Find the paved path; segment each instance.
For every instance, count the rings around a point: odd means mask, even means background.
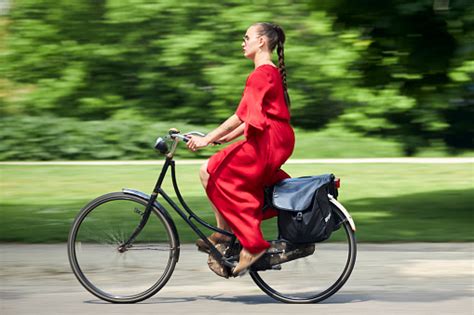
[[[375,314],[473,314],[473,243],[439,244],[418,243],[414,244],[360,244],[356,267],[350,279],[338,293],[320,304],[290,305],[274,301],[258,289],[248,276],[228,280],[214,276],[207,268],[204,255],[195,251],[194,246],[184,245],[181,251],[182,255],[173,275],[166,287],[153,297],[139,304],[127,305],[113,305],[97,299],[82,288],[72,274],[68,264],[65,244],[53,245],[32,245],[6,244],[0,245],[0,314],[210,314],[362,314],[366,315]]]
[[[290,159],[284,164],[359,164],[376,163],[399,164],[470,164],[474,163],[474,158],[470,157],[450,158],[409,158],[404,157],[400,158],[351,158],[329,159]],[[159,165],[163,164],[163,160],[135,160],[133,161],[14,161],[0,162],[0,165]],[[204,159],[189,159],[179,160],[176,162],[182,165],[199,165],[203,163]]]

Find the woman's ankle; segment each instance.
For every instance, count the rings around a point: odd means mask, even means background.
[[[210,238],[215,241],[228,241],[232,238],[231,237],[224,234],[217,232],[215,232],[210,235]]]

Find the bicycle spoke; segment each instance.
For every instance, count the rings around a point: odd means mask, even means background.
[[[317,302],[327,298],[339,290],[351,273],[355,261],[356,247],[353,233],[347,221],[342,224],[340,229],[332,233],[331,237],[339,241],[336,242],[327,241],[315,244],[314,251],[310,254],[300,258],[293,256],[297,259],[282,262],[277,269],[269,269],[262,271],[255,270],[250,272],[250,274],[257,285],[266,293],[272,297],[284,302],[297,303]],[[309,248],[302,245],[301,251],[308,252]],[[289,247],[286,257],[290,257],[292,249]],[[283,246],[277,243],[273,246]]]
[[[136,302],[154,294],[167,282],[174,268],[177,256],[171,254],[180,250],[173,232],[166,220],[157,209],[153,210],[145,226],[136,237],[131,245],[124,250],[120,249],[130,238],[140,223],[146,204],[142,199],[120,193],[114,193],[99,198],[81,211],[81,215],[76,219],[68,244],[69,258],[75,274],[83,285],[92,293],[105,300],[115,302]]]
[[[163,251],[168,252],[174,248],[169,247],[169,246],[151,245],[145,245],[139,244],[141,245],[132,245],[131,247],[127,248],[128,251],[132,250],[150,250]]]

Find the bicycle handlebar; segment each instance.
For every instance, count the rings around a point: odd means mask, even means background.
[[[180,134],[174,134],[176,135],[172,135],[171,138],[175,138],[173,137],[179,138],[185,142],[186,144],[189,140],[190,139],[185,136]]]
[[[169,133],[170,133],[171,138],[175,137],[179,138],[185,142],[186,144],[189,140],[190,139],[185,136],[190,135],[196,135],[201,137],[205,137],[207,135],[203,133],[198,131],[193,131],[187,132],[183,135],[181,135],[179,131],[175,129],[170,129]],[[219,145],[222,143],[215,141],[214,140],[213,144],[218,145]]]
[[[173,155],[175,151],[177,146],[177,142],[176,138],[183,140],[186,144],[189,140],[189,138],[187,138],[187,135],[195,135],[203,137],[207,135],[203,133],[198,131],[192,131],[182,135],[179,130],[173,128],[169,130],[169,135],[163,138],[162,137],[158,137],[155,143],[155,149],[159,151],[160,153]],[[167,145],[165,140],[166,138],[170,138],[174,140],[175,140],[172,147],[170,151],[169,150],[168,145]],[[213,144],[218,145],[222,144],[218,142],[213,142]]]

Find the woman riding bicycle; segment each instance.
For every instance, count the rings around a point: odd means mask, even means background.
[[[277,214],[275,210],[269,209],[263,213],[264,187],[269,186],[289,176],[279,168],[292,154],[295,141],[293,129],[290,124],[289,101],[286,82],[286,73],[284,61],[284,50],[285,34],[280,26],[269,23],[256,23],[247,30],[242,45],[244,56],[254,62],[255,69],[248,77],[241,101],[235,113],[217,128],[209,133],[205,137],[189,136],[188,148],[194,151],[215,142],[226,143],[244,134],[246,139],[234,143],[212,156],[201,168],[200,175],[202,183],[213,206],[218,227],[228,231],[232,230],[243,247],[238,264],[233,270],[234,275],[241,274],[262,256],[270,245],[263,237],[260,227],[261,221]],[[230,242],[230,237],[214,232],[208,239],[214,244]],[[272,63],[272,53],[276,47],[278,56],[278,68]],[[204,240],[198,240],[197,245],[204,251],[210,251]]]

